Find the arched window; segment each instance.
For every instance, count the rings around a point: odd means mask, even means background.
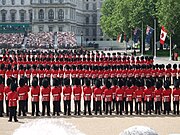
[[[44,13],[43,9],[40,9],[39,12],[39,20],[42,21],[43,21],[44,17]]]
[[[21,5],[24,5],[24,0],[21,0]]]
[[[58,13],[58,17],[59,21],[63,21],[64,17],[64,11],[61,9],[59,9]]]
[[[53,21],[54,17],[54,12],[51,8],[48,13],[48,15],[49,21]]]
[[[12,5],[15,5],[15,0],[11,0]]]
[[[5,5],[6,4],[6,0],[2,0],[2,5]]]

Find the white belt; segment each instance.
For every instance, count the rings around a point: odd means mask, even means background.
[[[129,97],[133,95],[127,95]]]
[[[53,94],[53,96],[59,96],[59,94]]]
[[[179,97],[179,95],[174,95],[174,97]]]
[[[164,96],[165,98],[169,98],[169,96]]]
[[[137,96],[139,98],[143,96]]]
[[[91,94],[85,94],[85,96],[91,96]]]
[[[45,94],[42,96],[49,96],[49,94]]]
[[[27,93],[23,93],[19,94],[19,96],[22,96],[26,94]]]
[[[160,97],[160,95],[155,96],[158,97]]]
[[[80,94],[75,94],[75,96],[80,96]]]
[[[38,96],[40,95],[32,95],[33,97]]]
[[[107,95],[106,97],[111,97],[111,95]]]
[[[71,94],[64,94],[65,96],[69,96]]]
[[[122,96],[122,94],[117,94],[117,96]]]
[[[98,94],[98,95],[95,96],[97,97],[102,96]]]
[[[150,97],[152,95],[147,95],[145,96]]]
[[[3,94],[1,93],[0,93],[1,96]]]

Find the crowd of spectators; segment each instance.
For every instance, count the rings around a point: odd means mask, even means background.
[[[21,46],[24,42],[27,48],[53,48],[56,43],[58,47],[61,48],[73,47],[77,45],[77,43],[76,38],[74,33],[68,32],[59,32],[55,33],[51,32],[43,32],[41,33],[28,33],[27,35],[25,34],[15,34],[17,33],[9,34],[0,34],[0,45],[3,45],[2,49],[3,48],[16,47],[18,44],[21,48]]]

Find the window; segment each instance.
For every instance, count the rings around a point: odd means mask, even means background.
[[[30,0],[30,4],[32,4],[32,0]]]
[[[89,24],[89,17],[86,17],[86,24]]]
[[[40,9],[39,14],[39,20],[42,21],[43,21],[44,17],[44,13],[43,9]]]
[[[49,32],[53,32],[53,27],[51,26],[49,26]]]
[[[58,12],[58,17],[59,21],[63,21],[64,17],[64,12],[61,8]]]
[[[63,3],[65,1],[63,0],[59,0],[59,3]]]
[[[49,21],[53,21],[54,17],[54,12],[51,8],[48,13],[48,15]]]
[[[21,5],[24,5],[24,0],[21,0]]]
[[[93,3],[93,10],[96,10],[97,6],[96,8],[96,3]]]
[[[43,0],[39,0],[40,5],[41,4],[45,2]]]
[[[93,15],[92,17],[92,21],[94,24],[97,23],[97,19],[96,15]]]
[[[2,22],[6,22],[6,13],[2,13]]]
[[[39,26],[39,32],[43,32],[43,26]]]
[[[97,29],[93,28],[93,36],[96,36],[96,30]]]
[[[2,0],[2,5],[5,5],[6,4],[6,0]]]
[[[25,13],[20,13],[20,22],[24,22],[25,21],[24,17],[25,19]]]
[[[28,13],[30,14],[29,19],[30,17],[30,22],[32,22],[32,12]]]
[[[86,36],[89,36],[89,29],[87,27],[86,32]]]
[[[15,13],[11,13],[11,22],[15,22]]]
[[[12,5],[15,5],[15,0],[11,0]]]
[[[50,4],[54,3],[53,2],[53,0],[50,0]]]
[[[86,6],[86,10],[89,10],[89,4],[87,2]]]
[[[63,32],[63,27],[59,27],[59,32]]]
[[[100,36],[104,36],[103,35],[102,29],[99,29],[100,33]]]

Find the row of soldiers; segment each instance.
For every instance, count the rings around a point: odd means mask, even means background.
[[[81,115],[81,101],[83,95],[84,105],[84,115],[86,115],[87,108],[89,115],[92,115],[92,110],[96,111],[94,112],[95,116],[99,112],[101,116],[103,110],[105,114],[111,113],[109,114],[112,115],[112,111],[115,111],[118,116],[118,114],[122,115],[123,113],[128,114],[132,115],[135,106],[135,113],[141,115],[143,110],[146,114],[150,114],[155,110],[155,114],[159,114],[160,116],[162,109],[164,114],[169,114],[171,110],[171,103],[173,100],[173,114],[179,114],[179,98],[180,94],[179,81],[177,80],[175,81],[173,91],[170,87],[170,81],[165,81],[163,85],[161,81],[154,82],[154,79],[147,79],[144,85],[143,80],[137,79],[135,81],[135,86],[130,79],[125,82],[122,78],[118,82],[117,79],[109,80],[105,80],[105,85],[101,86],[101,80],[97,79],[94,86],[91,86],[89,79],[86,79],[84,87],[80,83],[80,79],[76,78],[74,87],[70,85],[70,79],[66,78],[64,81],[64,87],[60,86],[59,79],[55,78],[53,80],[53,86],[49,85],[47,78],[43,79],[41,88],[38,84],[38,78],[36,77],[33,78],[31,87],[28,86],[24,77],[19,80],[19,85],[17,88],[13,88],[18,85],[10,78],[7,79],[7,86],[4,87],[1,76],[0,78],[0,116],[3,116],[3,105],[4,95],[5,93],[6,107],[6,114],[10,116],[9,121],[12,121],[12,116],[15,116],[15,121],[17,121],[16,113],[17,105],[17,100],[19,105],[18,116],[21,116],[21,111],[25,117],[28,110],[28,92],[31,96],[32,106],[32,115],[33,117],[36,111],[36,116],[39,116],[39,108],[40,96],[42,103],[42,116],[46,115],[45,114],[45,109],[47,109],[47,115],[50,116],[50,106],[51,94],[53,98],[53,115],[57,114],[59,117],[61,109],[61,97],[63,98],[64,106],[64,115],[71,115],[71,108],[72,96],[73,94],[74,106],[74,115]],[[93,102],[93,109],[91,109],[91,102]]]

